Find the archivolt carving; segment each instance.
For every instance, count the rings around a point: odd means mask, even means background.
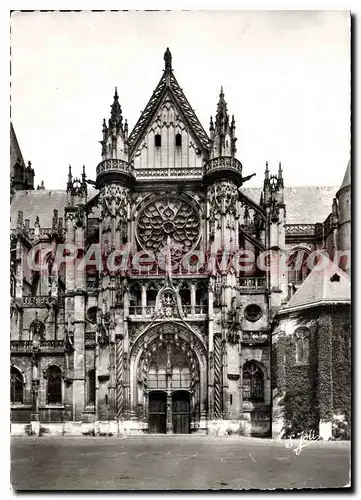
[[[187,252],[193,248],[197,242],[200,231],[200,224],[198,212],[188,203],[184,200],[174,196],[169,196],[161,199],[156,199],[147,204],[139,213],[137,224],[137,230],[139,242],[144,249],[155,252],[166,246],[169,237],[172,243],[180,244],[181,254]]]
[[[192,351],[196,349],[201,357],[205,360],[207,356],[207,345],[198,332],[192,329],[180,322],[176,321],[169,321],[165,322],[157,322],[144,328],[144,330],[134,340],[130,350],[130,356],[135,359],[141,348],[147,349],[148,344],[152,342],[157,337],[161,338],[165,336],[170,335],[176,339],[181,337],[189,342],[190,347]]]

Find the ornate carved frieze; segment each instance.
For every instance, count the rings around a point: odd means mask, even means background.
[[[265,343],[268,341],[268,337],[269,337],[268,333],[264,331],[243,331],[242,333],[242,337],[241,342],[244,343],[250,344],[255,343]]]

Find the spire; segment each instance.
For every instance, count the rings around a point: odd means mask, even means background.
[[[83,165],[82,174],[82,188],[85,190],[87,190],[86,173],[85,170],[85,165]]]
[[[105,117],[103,120],[102,129],[103,135],[106,135],[107,131],[107,127]]]
[[[69,165],[68,179],[67,186],[67,190],[71,190],[73,186],[73,180],[71,168],[71,165]]]
[[[165,67],[165,71],[167,72],[172,71],[172,56],[170,51],[168,47],[167,47],[166,51],[164,55]]]
[[[115,87],[114,101],[111,107],[111,113],[110,124],[117,127],[122,126],[122,112],[121,107],[119,103],[119,97],[117,91],[117,87]],[[104,123],[103,126],[104,128]]]
[[[225,100],[224,97],[223,87],[221,87],[218,104],[217,105],[217,111],[215,125],[216,129],[223,134],[225,134],[228,126],[229,118],[227,110],[227,105]]]
[[[266,161],[265,177],[265,182],[268,181],[269,181],[269,172],[268,161]]]
[[[278,187],[284,187],[283,178],[283,173],[282,169],[281,162],[279,162],[278,177]]]

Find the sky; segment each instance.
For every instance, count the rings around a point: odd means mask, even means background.
[[[266,160],[275,173],[281,160],[283,166],[285,185],[340,185],[350,156],[350,49],[349,16],[348,11],[202,11],[134,12],[18,12],[11,17],[11,117],[25,162],[31,160],[36,175],[35,184],[43,180],[47,189],[65,189],[69,163],[75,175],[79,177],[84,164],[89,178],[95,180],[96,165],[101,161],[102,118],[108,119],[116,85],[124,116],[132,129],[161,77],[164,66],[163,56],[167,46],[171,49],[174,74],[207,133],[211,114],[215,115],[220,87],[223,86],[229,113],[236,117],[237,157],[242,163],[244,175],[256,173],[246,186],[262,186]]]

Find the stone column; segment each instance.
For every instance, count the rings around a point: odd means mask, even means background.
[[[170,391],[168,391],[167,394],[166,413],[166,433],[169,434],[173,434],[173,424],[172,405],[172,395]]]

